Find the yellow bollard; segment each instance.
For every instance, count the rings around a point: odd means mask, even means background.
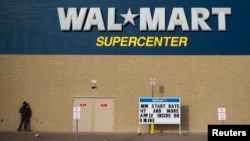
[[[151,126],[150,133],[152,136],[154,133],[154,124],[151,124],[150,128]]]

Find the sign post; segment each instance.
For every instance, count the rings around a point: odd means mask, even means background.
[[[156,83],[156,80],[153,76],[152,78],[151,76],[150,83],[152,87],[152,99],[154,96],[154,87]],[[151,124],[150,128],[151,126],[150,130],[150,133],[151,135],[154,134],[154,124]]]
[[[76,121],[76,141],[78,141],[78,119],[80,119],[80,107],[73,107],[73,119],[77,120]]]

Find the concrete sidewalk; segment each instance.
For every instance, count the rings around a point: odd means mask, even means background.
[[[207,141],[207,135],[205,134],[195,134],[183,135],[163,134],[155,134],[153,135],[149,134],[145,134],[139,135],[136,133],[78,133],[76,136],[76,133],[57,133],[45,132],[37,133],[40,135],[36,137],[37,132],[0,132],[0,141],[40,141],[38,140],[45,141]]]

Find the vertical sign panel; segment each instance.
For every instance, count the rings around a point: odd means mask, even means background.
[[[226,120],[226,108],[218,108],[218,120]]]
[[[73,119],[80,119],[80,107],[73,107]]]

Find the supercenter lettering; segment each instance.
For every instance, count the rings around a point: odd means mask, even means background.
[[[140,37],[134,36],[113,36],[109,37],[105,36],[99,36],[98,38],[97,36],[96,46],[99,47],[112,47],[116,46],[125,47],[163,47],[161,46],[168,47],[186,47],[188,44],[188,37],[182,36],[165,36],[161,37],[151,36],[138,36]]]

